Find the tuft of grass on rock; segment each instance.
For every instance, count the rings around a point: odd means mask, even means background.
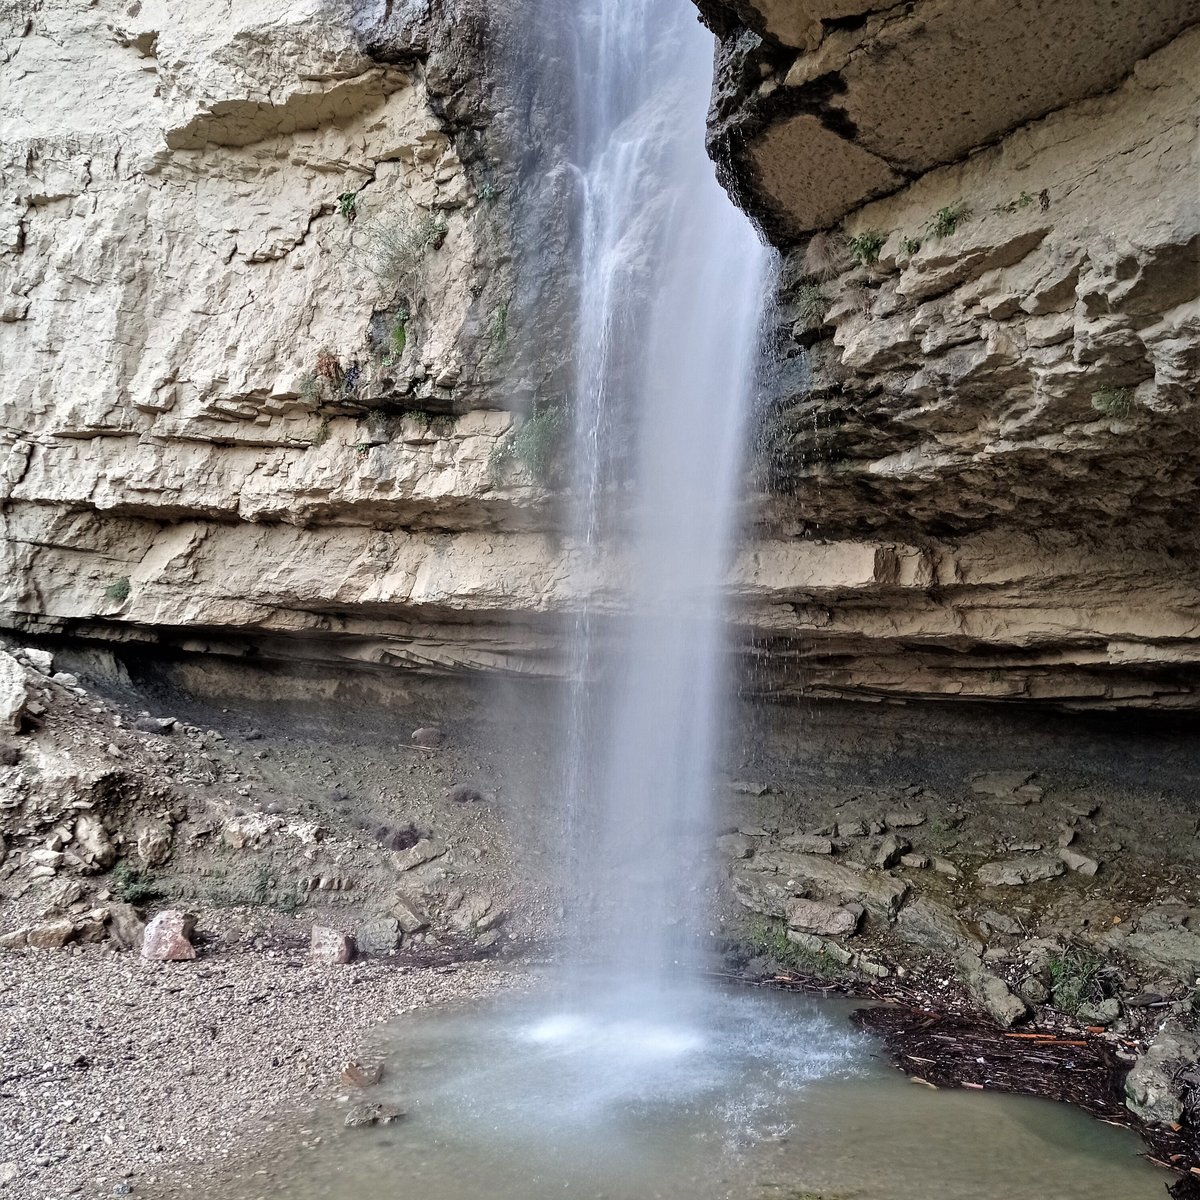
[[[1104,387],[1093,393],[1091,403],[1094,410],[1107,417],[1120,418],[1127,417],[1133,409],[1134,403],[1133,391],[1129,388]]]
[[[104,595],[105,599],[111,603],[120,604],[125,602],[131,593],[131,582],[129,576],[122,576],[113,581],[105,590]]]
[[[970,219],[971,210],[968,204],[960,200],[951,205],[946,206],[938,210],[931,219],[927,226],[927,235],[932,238],[941,239],[953,235],[961,225]]]

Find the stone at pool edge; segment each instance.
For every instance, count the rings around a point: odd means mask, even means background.
[[[347,1114],[344,1123],[346,1128],[364,1128],[384,1124],[390,1124],[405,1117],[405,1110],[396,1105],[382,1102],[371,1102],[354,1105]]]

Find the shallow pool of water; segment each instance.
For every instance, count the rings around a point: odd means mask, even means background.
[[[387,1078],[370,1099],[400,1102],[409,1116],[392,1126],[346,1130],[340,1109],[296,1134],[301,1149],[255,1177],[245,1195],[329,1200],[714,1200],[1162,1200],[1165,1176],[1138,1157],[1140,1141],[1065,1105],[984,1092],[931,1090],[913,1085],[880,1061],[877,1045],[850,1027],[848,1006],[779,992],[735,990],[682,1004],[666,1016],[637,996],[602,1011],[530,997],[466,1009],[413,1014],[391,1027]]]

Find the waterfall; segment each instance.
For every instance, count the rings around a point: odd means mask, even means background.
[[[673,991],[704,916],[705,860],[712,843],[711,796],[724,672],[724,579],[731,555],[750,387],[770,255],[719,185],[704,146],[714,44],[689,0],[577,0],[546,19],[569,22],[576,104],[572,162],[577,181],[577,286],[571,527],[578,554],[580,591],[594,594],[575,622],[566,798],[569,807],[571,890],[577,900],[568,932],[578,959],[601,967],[606,992]]]

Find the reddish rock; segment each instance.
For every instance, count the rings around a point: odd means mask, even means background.
[[[189,961],[196,958],[196,951],[190,940],[196,926],[196,916],[177,910],[167,910],[156,915],[145,928],[141,950],[141,957],[150,961],[165,962]]]
[[[331,928],[315,925],[313,929],[310,953],[310,961],[317,964],[334,965],[348,964],[354,958],[354,943],[349,936]]]
[[[344,1065],[340,1076],[341,1082],[347,1086],[364,1089],[378,1085],[382,1080],[384,1072],[384,1066],[382,1062],[366,1063],[351,1061]]]

